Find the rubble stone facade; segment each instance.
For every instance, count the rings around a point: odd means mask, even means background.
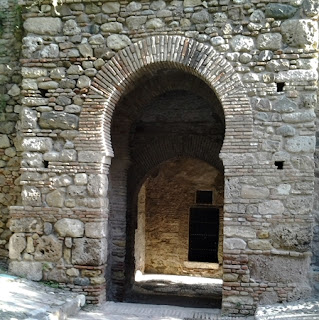
[[[109,299],[122,300],[134,276],[137,244],[146,246],[144,254],[156,247],[151,224],[146,224],[144,233],[138,227],[141,204],[140,190],[162,190],[177,211],[184,207],[177,205],[178,189],[171,192],[176,176],[182,179],[176,168],[166,175],[168,182],[156,182],[158,172],[165,165],[182,161],[180,168],[192,161],[204,161],[206,165],[199,165],[191,172],[200,172],[189,182],[190,191],[181,188],[185,194],[208,188],[217,196],[222,228],[219,241],[218,276],[223,278],[222,307],[225,314],[252,315],[258,304],[294,300],[307,296],[318,285],[319,253],[319,213],[316,142],[316,113],[318,109],[318,25],[319,6],[317,0],[270,0],[76,1],[66,0],[57,7],[46,1],[30,2],[18,5],[12,0],[0,0],[0,108],[0,168],[0,256],[2,261],[9,261],[10,271],[34,280],[52,280],[71,290],[85,292],[88,302],[97,303]],[[159,216],[167,224],[155,231],[159,234],[183,221],[168,213]],[[174,264],[156,267],[148,255],[145,260],[145,270],[174,273]],[[156,210],[146,192],[144,210]],[[187,241],[187,223],[180,229]],[[186,260],[187,242],[184,247],[181,262]],[[208,166],[206,178],[201,170]],[[219,178],[212,183],[214,171]]]

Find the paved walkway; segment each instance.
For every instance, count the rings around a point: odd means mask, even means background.
[[[94,320],[98,319],[109,320],[216,320],[223,319],[221,320],[239,319],[243,320],[243,318],[233,317],[220,317],[220,309],[189,308],[172,306],[162,305],[141,304],[129,303],[123,303],[107,302],[98,308],[88,307],[86,310],[80,311],[78,315],[68,318],[71,320]],[[253,320],[255,317],[246,317],[245,319]]]
[[[0,320],[62,320],[67,319],[68,316],[78,313],[78,312],[85,302],[85,297],[82,295],[74,294],[60,289],[54,288],[52,282],[50,286],[5,274],[0,274]]]
[[[100,306],[86,306],[83,311],[79,311],[85,300],[84,296],[75,294],[52,287],[55,284],[46,285],[5,274],[0,274],[0,320],[63,320],[67,319],[74,320],[211,320],[242,319],[244,318],[228,317],[221,317],[219,309],[186,308],[173,306],[144,304],[107,302]],[[258,307],[255,317],[249,317],[244,319],[269,320],[281,319],[298,320],[319,320],[319,296],[302,301]]]

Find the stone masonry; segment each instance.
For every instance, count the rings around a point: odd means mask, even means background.
[[[0,0],[0,261],[9,263],[10,271],[30,279],[55,281],[68,290],[85,293],[90,304],[106,300],[123,300],[134,275],[134,240],[137,221],[137,195],[143,184],[161,164],[172,159],[193,158],[206,162],[215,168],[223,178],[223,191],[222,273],[223,281],[222,306],[224,314],[252,315],[258,304],[297,300],[310,295],[314,287],[319,288],[319,238],[318,153],[316,149],[318,97],[318,25],[319,5],[317,0],[247,0],[99,1],[65,0],[57,6],[55,1],[28,1]],[[207,102],[211,109],[212,125],[200,124],[196,112],[182,125],[171,120],[167,113],[158,112],[156,117],[147,110],[161,108],[159,101],[181,101],[182,97],[193,97]],[[152,131],[147,123],[160,124]]]

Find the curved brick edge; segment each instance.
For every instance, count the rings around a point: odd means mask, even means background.
[[[255,152],[257,147],[253,134],[253,125],[252,108],[245,88],[238,75],[228,61],[211,46],[200,43],[194,40],[179,36],[170,36],[166,35],[146,38],[120,51],[109,61],[104,65],[94,78],[80,114],[79,129],[80,133],[75,141],[79,162],[86,162],[98,165],[108,162],[114,155],[111,140],[111,125],[113,118],[113,113],[120,99],[135,87],[136,81],[145,76],[164,68],[175,69],[194,75],[206,83],[216,95],[223,109],[225,120],[225,136],[223,146],[219,156],[223,161],[225,171],[225,178],[232,176],[234,169],[237,173],[238,165],[242,165],[243,171],[251,168],[252,164],[246,162],[246,156]],[[119,284],[114,288],[116,296],[122,297],[123,292],[123,284]],[[124,226],[127,224],[125,216],[117,216],[117,220]],[[126,212],[125,198],[120,211]],[[126,192],[126,186],[119,186],[125,196]],[[125,228],[123,226],[123,241],[126,242]],[[226,197],[225,203],[232,201]],[[111,274],[110,282],[114,282]],[[120,248],[121,253],[125,248]]]
[[[146,38],[120,51],[99,71],[91,85],[91,89],[86,99],[80,118],[79,126],[80,134],[77,138],[76,143],[77,151],[101,151],[107,156],[113,156],[110,131],[111,127],[112,115],[120,98],[134,85],[134,81],[148,73],[166,67],[178,69],[192,74],[203,80],[215,92],[224,110],[226,127],[225,138],[222,153],[234,152],[253,152],[257,146],[252,141],[253,129],[252,109],[245,88],[238,75],[224,57],[215,51],[211,46],[205,45],[194,40],[179,36],[168,36],[164,35]]]

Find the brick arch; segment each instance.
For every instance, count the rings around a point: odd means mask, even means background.
[[[128,179],[130,191],[132,193],[139,189],[149,174],[161,164],[171,159],[176,158],[187,157],[197,159],[204,161],[217,169],[222,173],[224,170],[222,162],[218,156],[218,152],[220,149],[220,145],[213,141],[202,136],[193,136],[182,142],[169,139],[158,140],[151,147],[146,146],[141,150],[136,151],[133,163],[129,171],[129,175],[130,179]]]
[[[252,137],[252,109],[245,89],[238,75],[228,61],[211,46],[200,43],[195,40],[179,36],[169,36],[165,35],[146,38],[120,51],[108,62],[102,68],[95,77],[86,100],[80,117],[79,128],[80,133],[76,140],[76,149],[83,151],[99,151],[108,156],[113,157],[110,132],[113,112],[120,98],[133,87],[135,80],[159,69],[166,68],[179,69],[192,74],[203,80],[216,94],[224,110],[226,130],[222,152],[233,152],[234,148],[237,152],[252,152],[255,148],[255,144],[251,143]]]

